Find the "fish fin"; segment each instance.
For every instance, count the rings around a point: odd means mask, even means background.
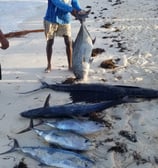
[[[39,163],[38,166],[42,167],[43,166],[47,166],[47,165],[43,163]]]
[[[46,99],[44,104],[44,108],[46,108],[50,106],[49,102],[50,100],[51,94],[49,94]]]
[[[92,41],[92,44],[94,44],[96,40],[96,36]]]
[[[90,65],[92,63],[94,59],[92,58],[90,58],[89,61]]]
[[[43,89],[48,88],[49,88],[49,87],[48,83],[47,83],[41,79],[38,79],[42,85],[43,86],[41,86],[38,88],[30,91],[22,92],[17,92],[20,94],[29,94]]]
[[[43,124],[45,122],[42,120],[40,120],[40,122],[34,125],[33,120],[34,119],[30,119],[30,122],[28,127],[16,133],[17,134],[19,134],[27,132],[33,129],[34,126],[37,126]]]
[[[33,125],[33,119],[30,119],[30,122],[28,127],[16,133],[17,134],[19,134],[30,131],[31,129],[32,131]]]
[[[17,140],[12,138],[9,136],[8,137],[9,140],[13,140],[14,143],[12,148],[7,151],[6,151],[2,153],[0,153],[0,155],[1,155],[13,152],[17,149],[15,148],[19,148],[19,144]]]

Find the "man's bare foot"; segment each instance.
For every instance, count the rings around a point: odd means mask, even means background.
[[[49,73],[51,70],[51,66],[49,66],[45,69],[45,73]]]
[[[68,69],[69,71],[73,71],[72,66],[69,66]]]

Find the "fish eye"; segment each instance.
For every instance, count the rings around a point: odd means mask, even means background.
[[[86,139],[85,142],[88,142],[90,140]]]

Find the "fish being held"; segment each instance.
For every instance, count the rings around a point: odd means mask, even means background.
[[[14,140],[14,146],[9,150],[0,154],[0,155],[5,154],[16,151],[24,152],[23,153],[40,162],[41,165],[50,166],[54,166],[60,168],[90,168],[94,166],[94,162],[87,157],[80,154],[74,152],[61,149],[54,148],[50,147],[31,147],[33,146],[20,147],[17,140],[16,139],[12,139]]]
[[[25,111],[20,113],[21,116],[23,117],[35,119],[33,118],[54,118],[52,117],[63,118],[77,116],[88,116],[92,113],[96,112],[100,112],[106,109],[123,103],[127,103],[132,102],[127,100],[126,98],[118,100],[111,100],[103,102],[97,103],[87,103],[89,104],[83,103],[72,103],[61,105],[51,106],[50,108],[49,104],[50,94],[49,94],[46,100],[44,107],[37,108]]]
[[[110,85],[98,83],[87,83],[67,84],[49,84],[44,81],[40,80],[40,81],[42,84],[43,85],[39,88],[31,91],[23,92],[22,94],[32,93],[33,92],[43,89],[47,88],[56,91],[66,92],[70,93],[71,99],[72,97],[73,102],[79,102],[83,101],[88,102],[95,102],[109,100],[116,100],[124,98],[122,97],[137,98],[150,99],[154,99],[158,98],[158,90],[154,89],[139,87],[134,86],[118,85]]]
[[[84,23],[85,22],[81,22],[81,26],[76,38],[76,39],[73,45],[72,69],[75,76],[77,80],[86,80],[88,76],[90,65],[90,64],[92,61],[91,55],[92,53],[93,45],[95,41],[96,40],[92,40],[92,39],[89,32],[88,31]]]

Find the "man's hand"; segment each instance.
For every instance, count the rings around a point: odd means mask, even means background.
[[[73,9],[71,13],[74,17],[76,17],[78,12],[77,10]]]
[[[1,46],[2,49],[7,49],[9,47],[9,43],[7,39],[6,38],[2,38],[1,40],[0,38]]]
[[[82,10],[80,11],[78,11],[78,15],[84,15],[82,16],[87,15],[89,14],[91,10],[86,10],[88,11]]]
[[[76,15],[74,15],[76,18],[77,19],[81,22],[84,22],[87,17],[88,19],[88,16],[91,10],[85,11],[86,10],[81,10],[79,11],[74,11],[74,14]]]
[[[5,49],[7,49],[9,46],[9,42],[5,37],[1,30],[0,31],[0,48]]]

